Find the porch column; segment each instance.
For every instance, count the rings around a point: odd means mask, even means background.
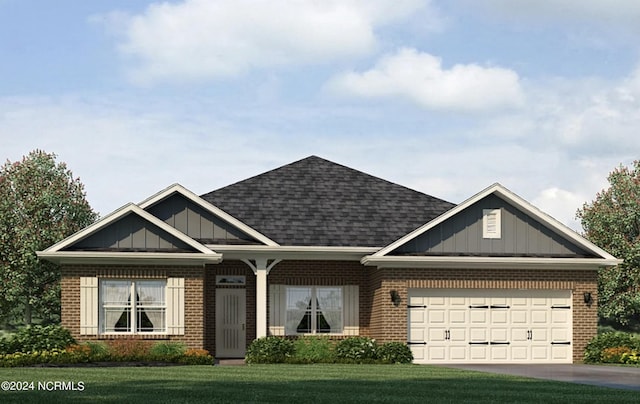
[[[267,293],[267,279],[269,271],[282,260],[269,260],[265,258],[259,258],[254,260],[243,260],[253,271],[256,276],[256,338],[264,337],[268,335],[267,328],[268,319],[267,308],[268,304]]]
[[[267,277],[268,273],[267,264],[267,259],[263,260],[256,260],[256,338],[259,338],[267,336]]]

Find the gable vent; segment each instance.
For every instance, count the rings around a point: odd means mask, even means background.
[[[501,238],[501,209],[483,209],[483,238],[493,239],[497,239]]]

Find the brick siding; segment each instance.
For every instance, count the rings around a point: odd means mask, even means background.
[[[215,354],[215,288],[246,288],[246,313],[247,345],[255,338],[256,326],[256,277],[247,265],[240,261],[229,260],[217,265],[208,265],[204,268],[191,267],[153,266],[130,267],[122,266],[65,266],[62,270],[62,325],[70,330],[73,336],[80,341],[100,339],[136,339],[149,340],[160,339],[183,341],[191,348],[204,348]],[[273,268],[268,277],[268,284],[301,285],[359,285],[359,333],[382,341],[407,341],[407,297],[409,288],[568,289],[573,291],[573,353],[574,363],[582,361],[585,345],[597,332],[597,271],[521,270],[416,269],[380,269],[362,266],[359,262],[337,261],[283,261]],[[81,336],[79,332],[80,326],[80,278],[93,276],[119,278],[154,278],[185,277],[185,336]],[[246,286],[216,286],[216,275],[242,275],[246,277]],[[401,304],[396,307],[390,300],[390,290],[396,290],[401,298]],[[592,293],[594,303],[589,306],[583,302],[583,293],[587,291]]]
[[[204,269],[199,267],[161,266],[106,266],[75,265],[71,266],[63,266],[61,272],[62,276],[61,285],[62,302],[61,313],[61,325],[69,330],[74,338],[79,341],[100,340],[107,342],[111,340],[133,339],[152,342],[156,340],[166,340],[183,342],[190,348],[204,348],[204,319],[202,314],[204,309]],[[127,279],[165,279],[169,277],[185,278],[185,335],[164,335],[160,336],[152,335],[104,335],[98,336],[80,335],[80,277],[118,278]]]
[[[373,269],[369,279],[372,292],[372,309],[370,336],[382,342],[389,341],[406,341],[408,328],[406,306],[409,288],[516,289],[567,289],[573,291],[573,362],[581,362],[587,342],[597,333],[597,271],[553,270],[489,270],[443,269],[439,270],[425,269]],[[403,302],[397,307],[391,303],[390,290],[397,290]],[[591,293],[595,302],[589,306],[583,302],[583,294],[586,290]]]

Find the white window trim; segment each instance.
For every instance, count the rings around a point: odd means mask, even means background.
[[[301,333],[285,334],[288,335],[297,335],[301,336],[308,335],[344,335],[345,327],[344,325],[345,321],[345,301],[344,288],[343,286],[303,285],[285,285],[285,297],[286,295],[286,290],[290,288],[311,288],[311,314],[312,318],[311,320],[313,327],[312,331],[307,333]],[[326,333],[322,332],[318,332],[316,328],[318,308],[317,307],[317,289],[321,289],[326,288],[339,289],[341,294],[340,321],[340,332],[332,332]],[[287,310],[285,306],[285,318]]]
[[[483,209],[483,238],[488,239],[501,239],[501,209],[497,209]]]
[[[99,279],[98,288],[98,334],[107,336],[112,335],[166,335],[169,333],[168,328],[169,328],[168,323],[169,318],[168,313],[168,294],[169,292],[167,279],[147,279],[141,278],[131,279],[109,278]],[[126,332],[120,331],[104,331],[104,319],[102,314],[104,306],[102,302],[101,290],[102,282],[107,281],[119,281],[130,282],[130,295],[134,301],[130,306],[131,314],[131,331]],[[165,281],[165,301],[163,306],[155,306],[150,308],[164,308],[164,324],[165,326],[163,331],[136,331],[137,327],[137,310],[138,306],[136,300],[136,283],[141,281]]]

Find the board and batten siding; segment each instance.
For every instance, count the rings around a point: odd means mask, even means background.
[[[510,256],[563,256],[574,257],[591,255],[562,236],[552,231],[530,216],[495,195],[489,195],[461,212],[394,250],[390,255],[417,254],[491,255],[492,254]],[[501,234],[499,238],[483,238],[483,210],[501,209]]]
[[[286,289],[289,285],[282,285],[272,284],[269,288],[269,335],[282,336],[286,335],[285,331],[286,315]],[[343,332],[338,335],[346,335],[355,336],[359,335],[359,285],[346,285],[342,286],[343,294]]]
[[[151,251],[156,250],[179,249],[193,251],[194,249],[186,243],[156,226],[134,213],[130,213],[119,220],[111,224],[94,234],[74,244],[70,250],[101,249],[125,249],[144,250]]]
[[[192,238],[199,240],[243,240],[255,242],[254,239],[195,203],[182,195],[175,194],[170,197],[147,209],[152,214],[178,230]]]

